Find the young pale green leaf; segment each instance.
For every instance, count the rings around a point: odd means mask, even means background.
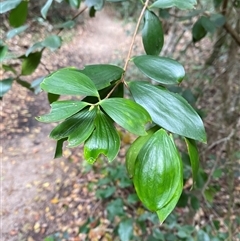
[[[21,2],[23,0],[4,0],[6,1],[2,1],[0,4],[0,14],[2,14],[11,10],[18,6]]]
[[[199,41],[206,36],[207,32],[205,28],[203,27],[201,18],[199,18],[195,23],[192,28],[192,38],[194,43]]]
[[[170,85],[171,84],[180,84],[183,79],[185,75],[185,71],[182,65],[176,61],[172,59],[164,57],[153,56],[149,55],[141,55],[143,56],[138,56],[133,58],[133,61],[136,66],[148,77],[162,84]]]
[[[82,70],[80,70],[80,72],[88,76],[94,83],[97,89],[100,90],[109,86],[110,86],[111,82],[115,81],[120,79],[124,71],[123,69],[117,66],[104,64],[101,64],[97,65],[88,65]]]
[[[73,115],[88,105],[88,103],[80,101],[69,100],[66,100],[62,101],[57,101],[52,103],[51,106],[51,112],[48,114],[38,117],[37,120],[41,122],[57,122],[67,118]]]
[[[148,55],[159,55],[160,52],[163,46],[164,40],[164,34],[162,26],[160,19],[156,16],[154,12],[147,10],[146,10],[144,18],[144,24],[142,32],[142,39],[145,51]]]
[[[44,19],[46,19],[47,14],[49,9],[52,4],[53,0],[47,0],[45,4],[41,9],[41,14]]]
[[[41,59],[42,53],[43,52],[35,52],[30,54],[26,57],[24,57],[24,61],[23,59],[21,74],[24,75],[29,75],[33,73],[35,71],[39,64]]]
[[[9,15],[9,22],[11,26],[16,28],[22,26],[25,22],[27,18],[28,10],[28,1],[22,1],[16,8],[12,9]]]
[[[57,158],[58,158],[62,157],[63,149],[63,144],[65,140],[66,142],[67,138],[62,138],[64,139],[57,140],[57,142],[55,150],[54,159]]]
[[[185,138],[185,140],[187,147],[190,160],[192,169],[193,181],[193,187],[197,179],[199,167],[199,155],[197,147],[195,140],[187,138]]]
[[[141,106],[133,101],[128,99],[118,98],[111,98],[109,99],[105,99],[100,102],[100,104],[103,109],[114,121],[125,129],[134,134],[139,135],[146,135],[147,133],[145,130],[145,125],[146,123],[151,121],[151,118],[147,111]]]
[[[82,143],[87,139],[89,138],[95,127],[94,123],[97,112],[96,107],[91,110],[87,108],[70,117],[54,128],[50,134],[50,137],[57,140],[64,139],[62,138],[68,137],[68,147],[74,147],[81,144]]]
[[[106,156],[110,162],[114,160],[116,157],[119,151],[120,147],[120,138],[116,129],[111,119],[103,113],[104,112],[99,111],[95,120],[95,129],[92,134],[87,140],[84,145],[84,156],[87,161],[91,163],[95,162],[101,153],[102,154]]]
[[[203,123],[201,119],[197,113],[182,96],[170,92],[164,88],[154,86],[146,82],[135,81],[129,83],[130,90],[136,102],[144,107],[152,117],[153,122],[173,133],[206,143],[206,135]]]
[[[89,8],[94,7],[95,10],[98,11],[102,9],[104,5],[104,0],[85,0],[86,7],[87,5]]]
[[[167,133],[164,129],[160,129],[151,136],[151,137],[143,147],[139,153],[136,161],[133,179],[134,185],[138,196],[143,203],[149,210],[153,211],[157,211],[163,208],[172,200],[179,186],[179,182],[182,182],[182,162],[180,158],[179,154],[174,143],[172,139]]]
[[[57,71],[56,71],[47,77],[45,78],[41,84],[41,88],[47,92],[48,92],[61,95],[75,95],[94,96],[98,97],[98,92],[92,80],[87,76],[81,73],[81,72],[74,68],[64,68]]]
[[[152,8],[158,8],[162,9],[176,7],[182,10],[191,9],[195,7],[193,6],[197,4],[196,0],[164,0],[157,0],[149,7]]]
[[[9,79],[4,79],[0,81],[0,97],[4,97],[2,96],[7,93],[11,88],[12,87],[13,79],[11,78],[7,78]]]
[[[180,182],[179,180],[178,186],[175,193],[174,194],[172,198],[165,206],[158,210],[156,212],[161,223],[161,225],[164,221],[173,210],[177,204],[181,195],[183,187],[183,183],[182,178]]]
[[[158,126],[155,126],[147,131],[147,135],[138,137],[131,145],[128,150],[126,154],[126,167],[129,177],[132,178],[134,174],[135,162],[140,151],[144,145],[159,128]]]
[[[7,32],[6,38],[9,39],[25,31],[29,26],[30,25],[23,25],[23,26],[16,28],[13,29]]]
[[[59,36],[55,35],[50,35],[52,36],[48,36],[42,43],[42,46],[45,47],[49,48],[52,52],[53,51],[57,49],[61,46],[62,42],[62,40]]]

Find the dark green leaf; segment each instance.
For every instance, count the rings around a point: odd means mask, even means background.
[[[142,39],[145,51],[148,55],[159,55],[160,52],[163,46],[164,40],[164,34],[161,22],[154,12],[147,10],[146,9],[144,20],[144,26],[142,32]]]
[[[57,140],[56,149],[55,150],[54,159],[57,158],[58,158],[62,157],[63,149],[62,151],[63,147],[63,144],[65,140],[66,142],[67,138],[62,138],[64,139]]]
[[[0,97],[4,97],[2,96],[7,93],[11,88],[13,81],[13,79],[11,78],[7,78],[9,79],[4,79],[0,81]]]
[[[205,28],[203,27],[202,22],[200,17],[195,23],[193,26],[192,31],[192,35],[193,41],[194,43],[199,41],[206,36],[207,32]]]
[[[48,101],[50,104],[56,101],[60,98],[60,95],[56,94],[48,93],[47,98],[48,96]]]
[[[95,129],[92,134],[89,138],[85,143],[84,148],[84,156],[87,161],[91,163],[95,162],[95,161],[101,153],[102,154],[106,156],[110,162],[114,160],[116,157],[119,151],[120,147],[120,138],[116,129],[113,124],[112,120],[102,112],[100,111],[99,111],[95,120]]]
[[[135,81],[129,83],[130,90],[133,96],[137,103],[141,105],[148,111],[152,118],[155,123],[171,132],[196,140],[206,143],[206,135],[203,123],[201,119],[194,109],[192,108],[184,98],[179,95],[170,92],[164,88],[154,86],[146,82],[141,82]]]
[[[146,135],[145,126],[146,123],[151,121],[151,118],[146,110],[138,104],[133,101],[128,99],[118,98],[111,98],[109,99],[105,99],[100,102],[101,107],[102,107],[107,114],[118,124],[130,132],[137,135]]]
[[[111,197],[116,191],[116,187],[112,186],[108,186],[104,189],[97,189],[96,192],[96,197],[99,198],[105,199]]]
[[[35,71],[39,64],[41,59],[42,53],[43,52],[34,52],[36,53],[32,53],[27,56],[29,57],[24,57],[24,59],[22,65],[22,69],[21,74],[24,75],[29,75],[33,73]]]
[[[45,4],[41,9],[41,14],[44,19],[46,19],[47,14],[49,9],[52,4],[53,0],[47,0]]]
[[[89,16],[92,17],[90,18],[95,17],[96,11],[94,7],[92,7],[94,6],[90,7],[89,12]]]
[[[11,26],[16,28],[19,27],[24,24],[27,18],[28,10],[28,1],[22,1],[16,8],[12,9],[9,15],[9,22]]]
[[[47,92],[63,95],[71,95],[98,96],[98,92],[94,84],[90,78],[83,74],[81,72],[74,68],[64,68],[56,71],[52,73],[52,74],[45,78],[41,84],[41,88]]]
[[[23,25],[23,26],[13,29],[7,32],[7,36],[6,34],[7,39],[9,39],[25,31],[29,26],[30,25]]]
[[[3,63],[2,67],[4,70],[4,71],[8,72],[9,71],[15,74],[16,76],[17,72],[15,69],[13,69],[15,68],[10,65],[4,65]],[[1,56],[0,58],[1,60]]]
[[[31,88],[31,84],[28,82],[20,79],[16,79],[16,82],[22,86],[32,91],[34,90]]]
[[[7,46],[0,45],[0,61],[1,63],[4,59],[6,55],[8,50]]]
[[[81,144],[83,142],[90,136],[93,131],[95,126],[94,123],[97,111],[96,108],[90,110],[87,108],[70,117],[54,128],[50,134],[50,137],[57,140],[64,139],[62,138],[68,137],[68,147],[74,147]]]
[[[213,0],[214,4],[215,9],[216,8],[219,8],[221,5],[223,0]]]
[[[102,9],[104,5],[104,0],[85,0],[86,7],[87,5],[89,8],[94,7],[96,11],[97,10],[98,11]]]
[[[144,55],[142,56],[138,56],[133,58],[134,64],[148,77],[160,83],[169,85],[172,84],[176,84],[180,83],[183,79],[185,75],[185,73],[184,69],[182,65],[176,61],[172,59],[164,57],[152,56],[148,55]]]
[[[210,20],[211,19],[205,16],[202,16],[201,19],[201,23],[204,28],[207,32],[214,33],[216,29],[216,27],[214,23]]]
[[[167,133],[164,129],[160,129],[152,135],[148,141],[143,147],[139,153],[136,161],[133,179],[135,188],[138,195],[140,199],[147,208],[152,211],[157,211],[161,222],[164,220],[169,213],[170,208],[165,208],[167,204],[171,203],[171,200],[175,200],[174,195],[178,195],[176,199],[180,197],[179,191],[182,186],[182,162],[173,140]],[[170,204],[171,208],[174,205]]]
[[[88,65],[82,70],[80,70],[80,72],[88,76],[94,83],[97,89],[100,90],[106,87],[110,86],[111,82],[115,81],[120,79],[124,71],[123,69],[117,66],[104,64],[101,64],[97,65]]]
[[[191,206],[196,212],[200,207],[200,202],[198,198],[194,196],[192,196],[190,200],[191,204]]]
[[[38,117],[37,120],[43,122],[56,122],[67,118],[71,116],[81,110],[89,104],[81,101],[67,100],[63,100],[65,101],[61,101],[53,102],[51,105],[51,112],[48,114]]]
[[[190,138],[185,138],[185,140],[187,147],[190,160],[192,169],[193,181],[193,187],[195,183],[197,178],[199,167],[199,155],[197,147],[195,140],[189,139]]]
[[[75,26],[75,22],[71,20],[65,22],[64,23],[58,24],[54,26],[55,29],[59,29],[60,27],[60,29],[65,28],[71,28]]]
[[[134,170],[135,164],[136,159],[140,151],[144,145],[150,138],[150,137],[160,128],[156,126],[147,131],[147,135],[138,137],[131,145],[128,150],[126,154],[126,166],[128,173],[129,177],[132,178],[134,174]]]
[[[21,2],[23,0],[4,0],[6,1],[2,1],[0,4],[0,14],[2,14],[11,10],[18,6]]]
[[[133,235],[133,220],[131,219],[128,219],[121,221],[119,225],[118,230],[119,237],[121,241],[128,241],[130,240],[132,235]]]
[[[191,9],[195,7],[193,6],[197,4],[197,1],[195,0],[183,0],[157,0],[149,7],[152,8],[162,8],[160,9],[176,7],[183,10],[187,9]]]
[[[122,199],[118,198],[119,199],[116,199],[108,204],[106,209],[107,209],[108,214],[108,218],[111,222],[116,216],[121,216],[125,214],[124,210],[123,209],[123,203]]]

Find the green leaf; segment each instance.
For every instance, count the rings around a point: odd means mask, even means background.
[[[133,101],[128,99],[118,98],[111,98],[109,99],[105,99],[100,102],[101,106],[104,110],[114,121],[125,129],[134,134],[139,135],[146,135],[147,133],[145,130],[145,125],[146,123],[151,121],[151,118],[147,111],[142,107]]]
[[[190,200],[191,206],[196,212],[200,207],[200,201],[199,200],[196,196],[192,196]]]
[[[71,20],[65,22],[64,23],[58,24],[54,26],[55,29],[70,28],[74,27],[75,26],[75,22]]]
[[[91,163],[95,162],[95,161],[101,153],[102,154],[106,156],[110,162],[114,160],[116,157],[119,151],[120,147],[120,138],[116,129],[111,119],[103,113],[104,112],[99,111],[95,120],[95,127],[96,127],[92,134],[89,138],[85,143],[84,148],[84,156],[87,161]]]
[[[192,38],[194,43],[199,41],[206,36],[207,32],[205,28],[203,27],[202,22],[200,17],[195,23],[193,26],[192,31]]]
[[[216,29],[216,27],[214,23],[210,20],[211,19],[205,16],[202,16],[200,22],[201,20],[201,23],[204,28],[207,32],[214,33]]]
[[[85,0],[85,5],[89,7],[89,8],[94,7],[94,9],[98,11],[102,9],[104,5],[104,0]]]
[[[150,129],[147,131],[147,135],[138,137],[131,145],[128,150],[126,154],[126,167],[129,177],[132,178],[134,174],[135,162],[140,151],[145,144],[151,137],[159,128],[158,126],[154,126],[154,127]]]
[[[65,140],[66,142],[67,138],[62,138],[64,139],[57,140],[56,148],[55,150],[54,159],[62,157],[63,149],[63,144]]]
[[[82,70],[80,70],[80,72],[88,76],[94,83],[97,89],[100,90],[106,87],[110,86],[111,82],[118,80],[121,78],[124,71],[123,69],[117,66],[104,64],[101,64],[97,65],[88,65]]]
[[[31,88],[31,84],[28,82],[20,79],[16,79],[16,82],[22,86],[32,91],[34,90]]]
[[[216,27],[221,27],[225,24],[226,20],[225,16],[221,15],[223,14],[218,14],[218,13],[216,14],[212,14],[210,17],[210,21],[214,23]]]
[[[127,219],[122,221],[121,221],[119,225],[118,230],[119,237],[121,241],[130,241],[131,238],[133,234],[133,220],[131,219]]]
[[[70,6],[75,8],[79,8],[81,1],[82,0],[67,0],[67,1],[70,5]]]
[[[42,54],[42,52],[34,52],[36,53],[32,53],[26,57],[25,56],[22,64],[21,76],[22,75],[29,75],[33,73],[36,69],[38,66],[40,62]]]
[[[185,138],[185,140],[187,147],[190,160],[192,169],[193,181],[193,187],[195,183],[196,182],[199,168],[199,155],[197,147],[195,140],[189,139],[190,138]]]
[[[173,195],[172,199],[162,208],[156,211],[159,219],[162,224],[164,221],[174,209],[176,206],[178,202],[182,192],[183,186],[182,176],[178,184],[178,186],[174,194]]]
[[[8,51],[8,50],[7,46],[1,45],[0,46],[0,61],[1,63],[4,59]]]
[[[47,0],[47,1],[43,7],[41,9],[41,14],[44,19],[46,19],[47,14],[49,9],[52,4],[53,0]]]
[[[146,10],[144,18],[144,26],[142,32],[142,39],[145,51],[148,55],[159,55],[160,52],[163,46],[164,40],[164,34],[161,22],[154,12],[147,10]]]
[[[28,1],[22,1],[16,8],[12,9],[9,15],[9,22],[11,26],[16,28],[19,27],[24,24],[27,18],[28,10]]]
[[[172,84],[176,84],[181,83],[185,75],[185,73],[184,69],[182,65],[176,61],[172,59],[164,57],[153,56],[147,55],[141,55],[143,56],[138,56],[133,58],[133,61],[136,66],[148,77],[160,83],[169,85]]]
[[[35,94],[37,94],[41,92],[41,90],[40,85],[44,78],[45,77],[40,77],[32,81],[31,86],[31,87],[34,91]]]
[[[173,133],[206,143],[206,135],[203,123],[201,119],[194,109],[192,108],[184,98],[177,94],[172,93],[165,89],[161,87],[157,87],[145,82],[134,81],[129,83],[130,90],[136,102],[144,107],[152,117],[153,122]]]
[[[4,65],[3,63],[2,68],[5,70],[3,71],[9,72],[7,71],[14,73],[16,75],[17,75],[17,71],[14,69],[15,68],[10,65]],[[1,56],[0,58],[1,60]]]
[[[47,92],[48,92],[61,95],[75,95],[94,96],[98,97],[98,92],[94,84],[90,78],[83,74],[81,72],[74,68],[63,68],[61,69],[56,71],[52,73],[52,74],[45,78],[41,84],[41,88]]]
[[[51,112],[48,114],[38,117],[37,120],[41,122],[57,122],[61,120],[65,119],[71,116],[81,110],[89,104],[81,101],[67,100],[63,100],[65,101],[61,101],[53,102],[51,105]]]
[[[193,6],[197,4],[196,0],[164,0],[157,0],[149,7],[152,8],[160,8],[162,9],[176,7],[182,10],[191,9],[195,7]]]
[[[83,110],[70,117],[54,128],[50,134],[50,137],[57,140],[64,139],[62,138],[68,137],[68,147],[74,147],[81,144],[82,143],[90,136],[93,131],[95,126],[94,123],[97,111],[95,107],[91,110],[87,109],[83,109]]]
[[[161,208],[162,209],[173,199],[175,194],[179,194],[179,189],[182,186],[178,184],[182,182],[182,162],[180,158],[179,154],[174,143],[172,139],[167,133],[164,129],[160,129],[152,135],[148,141],[143,147],[139,153],[135,165],[133,180],[136,191],[140,199],[147,208],[151,211],[158,211],[158,215],[162,215],[162,219],[164,219],[170,209],[161,212]]]
[[[0,14],[2,14],[11,10],[18,6],[20,4],[22,0],[5,0],[7,1],[2,1],[0,4]]]
[[[0,97],[3,97],[4,93],[5,94],[11,89],[13,81],[13,78],[6,78],[8,79],[4,79],[0,81]]]
[[[26,30],[29,26],[30,25],[23,25],[23,26],[16,28],[13,29],[7,32],[6,38],[9,39],[17,35],[18,35]]]
[[[60,95],[56,94],[49,93],[47,94],[48,100],[48,101],[50,104],[56,101],[60,98]]]

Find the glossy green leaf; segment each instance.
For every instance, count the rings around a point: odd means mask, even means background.
[[[120,138],[116,129],[111,119],[103,113],[104,112],[99,111],[96,118],[95,123],[95,129],[92,134],[89,138],[85,143],[84,148],[84,156],[87,161],[91,163],[95,162],[101,153],[102,154],[106,156],[110,162],[114,160],[116,157],[119,151],[120,147]]]
[[[202,22],[200,17],[195,23],[192,28],[192,38],[194,43],[199,41],[206,36],[207,32],[205,28],[203,27]]]
[[[145,51],[148,55],[159,55],[160,52],[163,46],[164,40],[164,34],[162,26],[160,19],[156,16],[154,12],[147,10],[146,10],[144,18],[144,26],[142,32],[142,39]]]
[[[21,2],[23,0],[7,0],[0,2],[0,14],[2,14],[11,10],[18,6]]]
[[[6,38],[8,39],[12,38],[17,35],[18,35],[26,30],[29,26],[30,25],[23,25],[23,26],[16,28],[13,29],[7,32]]]
[[[89,8],[94,7],[94,9],[98,11],[102,9],[104,5],[104,0],[85,0],[86,7],[87,5]]]
[[[138,196],[145,206],[151,211],[159,211],[167,205],[173,198],[175,194],[179,188],[179,183],[182,182],[182,162],[180,158],[179,154],[174,143],[172,139],[163,128],[155,132],[140,151],[136,161],[133,179],[134,185]]]
[[[203,123],[201,119],[194,109],[189,104],[183,97],[177,94],[169,92],[169,91],[162,87],[157,87],[145,82],[134,81],[129,83],[130,90],[136,102],[144,107],[152,117],[153,122],[173,133],[206,143],[206,135]]]
[[[38,42],[34,44],[27,50],[25,55],[28,56],[29,54],[37,49],[39,49],[41,50],[46,47],[47,48],[48,48],[52,51],[56,50],[57,49],[61,46],[62,42],[62,38],[56,35],[52,35],[47,37],[46,38],[46,39],[42,41]]]
[[[118,98],[111,98],[109,99],[105,99],[100,102],[100,104],[103,109],[114,121],[125,129],[134,134],[139,135],[146,135],[147,133],[145,130],[145,125],[146,123],[151,121],[151,118],[147,111],[141,106],[133,101],[128,99]]]
[[[70,100],[63,100],[65,101],[61,101],[53,102],[51,105],[51,112],[48,114],[38,117],[37,120],[41,122],[57,122],[67,118],[71,116],[81,110],[88,105],[88,103],[80,101]]]
[[[195,140],[189,139],[190,138],[185,138],[185,140],[187,147],[190,160],[192,169],[193,181],[193,186],[196,181],[198,173],[199,167],[199,155],[197,147]]]
[[[185,75],[185,71],[182,65],[176,61],[172,59],[164,57],[153,56],[147,55],[141,55],[143,56],[138,56],[133,58],[133,61],[136,66],[148,77],[160,83],[169,85],[172,84],[176,84],[181,83]]]
[[[52,73],[52,74],[45,78],[41,84],[41,88],[47,92],[48,92],[61,95],[71,95],[98,96],[98,92],[94,84],[91,79],[74,68],[62,68]]]
[[[121,221],[119,225],[118,230],[119,237],[121,241],[130,241],[133,234],[133,220],[131,219],[128,219]]]
[[[8,51],[8,50],[7,46],[1,45],[0,46],[0,61],[1,63],[4,59]]]
[[[93,131],[95,127],[94,123],[97,112],[96,108],[93,108],[91,111],[88,107],[87,109],[83,109],[83,110],[70,117],[64,121],[54,128],[50,134],[50,137],[57,140],[64,139],[62,138],[68,137],[68,147],[74,147],[81,144],[82,143],[90,136]]]
[[[190,9],[194,8],[194,7],[197,3],[197,1],[195,0],[163,0],[157,0],[149,7],[152,8],[160,8],[162,9],[176,7],[182,10]]]
[[[9,79],[4,79],[0,81],[0,97],[4,97],[2,96],[7,93],[11,88],[12,87],[13,79],[11,78],[7,78]]]
[[[47,14],[49,9],[52,4],[53,0],[47,0],[43,7],[41,9],[41,14],[44,19],[46,19]]]
[[[66,142],[67,138],[62,138],[64,139],[57,140],[56,148],[55,151],[54,158],[58,158],[62,157],[63,153],[63,144],[65,140]]]
[[[27,18],[28,10],[28,1],[22,1],[16,8],[12,9],[9,15],[9,22],[11,26],[16,28],[22,26],[25,22]]]
[[[24,61],[23,59],[21,74],[24,75],[29,75],[33,73],[35,71],[39,64],[41,59],[42,53],[43,52],[35,52],[30,54],[26,57],[24,57]]]
[[[164,221],[174,209],[176,206],[178,202],[182,192],[183,188],[183,179],[181,178],[178,184],[178,186],[175,193],[173,195],[172,199],[162,208],[156,211],[156,212],[161,223],[165,222]]]
[[[128,150],[126,154],[126,167],[129,177],[132,178],[134,174],[135,162],[140,151],[144,145],[159,128],[160,127],[156,126],[147,131],[147,135],[138,137],[131,145]]]
[[[80,70],[80,72],[88,76],[94,83],[98,90],[100,90],[104,88],[109,86],[111,83],[112,82],[120,79],[121,78],[124,71],[123,69],[117,66],[104,64],[100,64],[98,65],[88,65],[82,70]]]

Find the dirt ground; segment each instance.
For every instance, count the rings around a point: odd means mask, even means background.
[[[96,173],[93,177],[92,173],[85,174],[81,171],[84,165],[80,148],[64,150],[64,157],[59,159],[53,159],[55,142],[47,137],[53,125],[38,122],[33,118],[49,111],[49,106],[46,95],[42,93],[35,95],[18,85],[14,84],[13,89],[8,92],[1,103],[1,150],[2,156],[0,164],[1,174],[1,241],[40,241],[49,234],[58,231],[66,231],[71,234],[78,233],[78,228],[85,220],[89,212],[97,213],[101,204],[94,194],[88,190],[87,183],[99,177]],[[97,63],[104,63],[122,64],[127,54],[126,46],[130,46],[131,34],[135,24],[119,21],[109,10],[98,12],[95,18],[88,19],[73,29],[62,35],[65,43],[56,54],[45,50],[43,60],[46,67],[40,66],[35,73],[35,77],[40,76],[61,67],[70,66],[81,68],[86,64]],[[216,87],[213,83],[204,93],[204,101],[198,107],[209,106],[210,111],[221,105],[211,97],[217,95]],[[215,138],[214,133],[218,132],[222,135],[216,139],[221,141],[225,135],[223,131],[219,132],[218,125],[214,119],[216,115],[205,120],[206,125],[211,137]],[[210,141],[209,145],[213,144],[211,148],[204,147],[201,151],[206,152],[218,147],[219,143],[214,143],[215,139]],[[138,36],[134,51],[138,53],[142,51],[140,36]],[[236,186],[235,190],[238,204],[239,202],[239,187],[240,179],[236,177]],[[216,209],[221,209],[229,199],[222,199]],[[202,56],[193,51],[187,54],[194,55],[202,61]],[[77,241],[82,239],[66,239]],[[225,149],[220,151],[224,153]],[[227,187],[223,186],[225,191]]]

